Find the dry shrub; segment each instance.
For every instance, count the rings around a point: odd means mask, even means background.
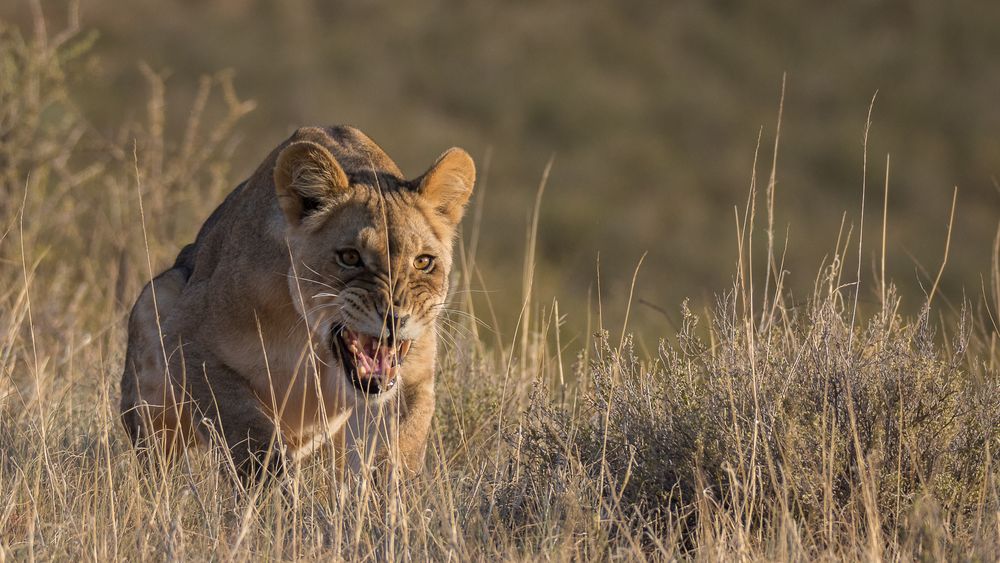
[[[44,21],[37,17],[33,39],[26,39],[19,29],[0,21],[0,102],[0,217],[6,219],[22,198],[26,189],[39,189],[49,183],[49,178],[68,187],[78,185],[100,172],[100,167],[73,167],[68,158],[86,132],[86,127],[69,94],[71,86],[82,78],[86,67],[80,61],[95,39],[94,34],[80,36],[75,20],[72,16],[69,27],[53,37],[46,33]]]
[[[736,530],[747,537],[774,538],[790,532],[807,554],[872,548],[908,558],[923,552],[927,538],[946,538],[954,553],[985,552],[1000,545],[995,528],[989,528],[999,508],[989,453],[1000,446],[1000,374],[969,353],[968,315],[963,313],[950,340],[935,337],[928,308],[913,320],[898,316],[899,300],[891,290],[881,310],[863,326],[852,326],[853,308],[834,265],[821,278],[820,289],[807,306],[780,310],[762,323],[738,311],[735,291],[719,301],[711,315],[707,341],[698,329],[699,318],[683,307],[684,324],[674,343],[662,342],[657,359],[639,359],[628,340],[616,348],[604,337],[586,371],[594,382],[579,413],[536,400],[512,438],[519,453],[517,482],[505,484],[514,525],[551,513],[547,500],[553,490],[584,490],[576,499],[608,517],[619,534],[682,532],[688,548],[703,547]]]

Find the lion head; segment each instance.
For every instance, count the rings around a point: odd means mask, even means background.
[[[395,165],[372,141],[354,128],[301,129],[279,154],[274,170],[275,187],[291,256],[289,284],[293,302],[317,335],[317,343],[327,346],[355,390],[364,395],[382,395],[395,387],[411,349],[426,341],[433,342],[436,319],[444,307],[449,288],[453,239],[474,185],[475,167],[471,157],[460,148],[448,149],[422,176],[406,181]]]

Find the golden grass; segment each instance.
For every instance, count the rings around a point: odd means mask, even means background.
[[[147,118],[110,139],[91,131],[66,94],[82,44],[73,30],[49,42],[44,34],[28,42],[6,28],[0,32],[0,117],[10,132],[0,137],[0,547],[0,560],[409,560],[926,559],[994,559],[1000,548],[1000,489],[992,456],[1000,445],[1000,381],[995,317],[1000,296],[1000,232],[984,310],[953,310],[936,285],[930,291],[949,307],[939,323],[929,308],[915,318],[902,317],[892,285],[879,278],[880,307],[866,314],[856,311],[861,270],[850,280],[844,266],[850,237],[845,235],[805,303],[794,303],[784,288],[784,272],[773,237],[774,165],[767,190],[767,259],[762,293],[753,287],[756,186],[737,220],[740,253],[735,286],[700,316],[683,307],[683,326],[649,354],[637,351],[624,326],[613,342],[597,313],[593,340],[569,345],[558,302],[541,303],[531,289],[542,182],[530,225],[522,283],[524,299],[514,334],[502,334],[489,297],[475,266],[480,208],[473,208],[470,243],[461,245],[455,308],[445,321],[437,407],[426,476],[386,490],[365,474],[341,484],[333,478],[331,454],[321,450],[278,485],[238,494],[217,452],[193,452],[170,470],[142,468],[129,448],[116,408],[128,308],[148,274],[145,264],[164,265],[234,182],[226,165],[239,119],[253,106],[237,98],[227,74],[206,78],[177,144],[163,129],[164,85],[157,73],[146,70],[151,90]],[[202,111],[212,102],[230,109],[221,123],[202,123]]]

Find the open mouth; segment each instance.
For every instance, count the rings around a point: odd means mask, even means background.
[[[377,394],[387,391],[396,385],[401,366],[412,344],[410,340],[395,341],[391,340],[387,341],[378,337],[359,333],[345,327],[336,327],[331,337],[339,354],[348,378],[357,390],[370,394]]]

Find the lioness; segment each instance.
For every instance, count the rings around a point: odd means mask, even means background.
[[[217,443],[227,448],[242,478],[281,473],[288,458],[300,458],[317,445],[333,438],[341,465],[356,471],[366,462],[382,463],[416,473],[421,469],[435,400],[436,320],[447,297],[454,235],[474,185],[475,169],[470,155],[458,148],[449,149],[420,177],[407,181],[392,160],[369,138],[353,127],[312,128],[301,128],[269,155],[250,178],[233,190],[202,226],[195,241],[180,252],[174,265],[145,286],[132,310],[121,392],[122,423],[139,449],[158,448],[168,454],[193,443]]]

